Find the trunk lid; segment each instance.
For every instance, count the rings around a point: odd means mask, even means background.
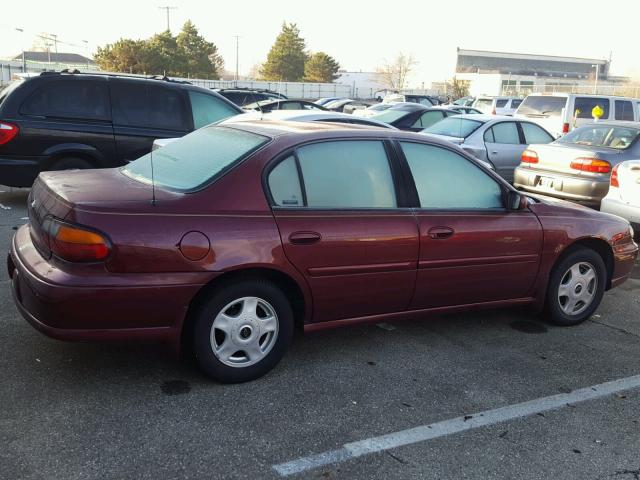
[[[537,153],[538,157],[538,163],[532,164],[521,164],[521,166],[548,171],[580,176],[609,178],[609,173],[597,173],[587,172],[571,168],[571,162],[578,158],[595,158],[607,161],[613,165],[620,152],[612,149],[589,147],[584,147],[572,144],[566,145],[555,143],[548,144],[539,144],[531,145],[527,148]]]

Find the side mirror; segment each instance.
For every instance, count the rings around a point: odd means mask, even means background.
[[[526,208],[527,201],[525,196],[516,191],[510,190],[507,195],[507,209],[513,211],[517,211]]]

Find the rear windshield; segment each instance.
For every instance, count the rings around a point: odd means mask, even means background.
[[[583,145],[597,147],[605,147],[623,150],[629,147],[636,139],[640,133],[640,130],[634,128],[602,125],[586,125],[576,129],[557,140],[557,142],[566,144]]]
[[[122,169],[125,174],[139,181],[151,184],[153,167],[153,179],[156,186],[182,192],[195,191],[213,181],[243,159],[268,142],[269,138],[248,132],[220,126],[209,126],[200,129],[180,139],[150,153],[130,163]]]
[[[403,117],[410,112],[406,110],[396,109],[389,109],[382,112],[371,117],[373,119],[387,123],[391,123]]]
[[[532,115],[544,117],[555,116],[560,116],[563,108],[565,108],[567,101],[567,97],[541,96],[538,96],[531,95],[526,97],[519,107],[517,113],[519,114]]]
[[[435,134],[461,138],[465,138],[467,137],[481,126],[483,122],[469,119],[453,116],[444,119],[433,125],[423,130],[423,133]]]

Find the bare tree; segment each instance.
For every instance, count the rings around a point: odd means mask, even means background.
[[[378,67],[376,70],[380,77],[381,82],[387,87],[393,90],[401,90],[405,88],[407,83],[407,78],[413,69],[417,64],[412,55],[400,52],[392,62],[385,61],[383,65]]]

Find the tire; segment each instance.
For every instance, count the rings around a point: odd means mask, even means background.
[[[601,256],[593,250],[583,247],[579,247],[570,252],[555,265],[549,280],[546,299],[546,312],[551,323],[560,326],[571,326],[579,324],[588,319],[595,311],[601,302],[605,290],[607,275],[605,263]]]
[[[294,329],[294,319],[290,302],[281,290],[274,283],[264,280],[257,279],[239,281],[227,285],[215,292],[201,307],[196,313],[193,344],[196,360],[201,370],[212,379],[224,383],[235,383],[253,380],[262,376],[275,367],[285,354],[291,342]]]
[[[74,157],[67,157],[56,160],[48,169],[50,171],[55,171],[77,169],[89,169],[96,168],[88,161],[80,158]]]

